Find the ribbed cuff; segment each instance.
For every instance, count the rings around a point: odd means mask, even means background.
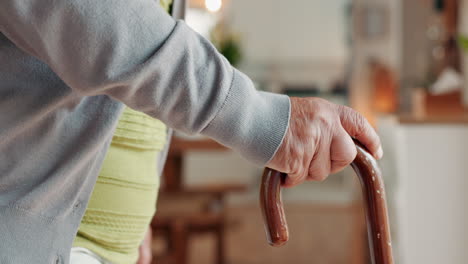
[[[257,91],[249,78],[240,72],[234,69],[234,75],[232,85],[225,101],[219,112],[202,133],[215,139],[220,143],[236,150],[245,158],[259,165],[265,165],[274,156],[280,145],[288,128],[290,112],[290,101],[288,96],[277,94]]]

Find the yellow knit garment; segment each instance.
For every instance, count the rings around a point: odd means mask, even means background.
[[[160,121],[126,107],[120,119],[97,181],[86,211],[81,223],[76,237],[73,246],[87,248],[110,262],[117,264],[126,264],[135,263],[138,257],[138,248],[142,240],[155,211],[156,200],[159,183],[157,160],[159,153],[164,147],[166,139],[166,126]]]

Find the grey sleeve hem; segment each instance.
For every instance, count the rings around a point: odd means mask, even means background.
[[[287,132],[288,131],[291,117],[291,105],[289,96],[287,96],[288,100],[288,115],[287,120],[286,127],[284,131],[282,138],[281,136],[281,141],[280,141],[275,150],[269,159],[264,163],[267,164],[271,161],[278,151],[283,142]]]
[[[259,165],[264,165],[271,160],[281,144],[288,128],[290,112],[290,101],[288,96],[271,93],[257,91],[248,77],[234,69],[234,76],[232,85],[223,105],[217,114],[209,124],[202,132],[202,134],[212,137],[221,143],[238,151],[247,159]]]

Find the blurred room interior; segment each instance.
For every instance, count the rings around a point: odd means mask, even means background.
[[[468,262],[467,196],[468,138],[468,84],[463,81],[468,68],[463,66],[468,59],[468,19],[460,14],[468,14],[468,0],[297,0],[291,1],[269,0],[187,0],[186,22],[201,34],[210,39],[231,62],[253,79],[258,89],[296,96],[316,96],[357,109],[370,120],[381,136],[385,154],[380,164],[385,176],[396,264],[435,263],[461,264]],[[157,214],[153,220],[155,263],[278,264],[282,263],[369,264],[366,231],[359,184],[352,170],[345,170],[320,183],[308,183],[282,192],[291,231],[291,241],[282,248],[271,248],[266,241],[258,202],[259,188],[262,170],[217,143],[198,136],[189,136],[175,132],[164,173]]]

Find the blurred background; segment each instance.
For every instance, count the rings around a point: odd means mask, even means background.
[[[233,64],[252,78],[258,89],[296,96],[316,96],[353,107],[365,115],[376,128],[381,136],[385,154],[380,164],[385,176],[396,264],[435,263],[468,264],[468,197],[467,190],[468,148],[468,84],[463,81],[468,73],[468,50],[468,0],[293,0],[187,0],[185,12],[186,22],[197,31],[212,41]],[[158,212],[153,222],[156,263],[181,263],[255,264],[268,263],[369,264],[365,225],[359,185],[352,170],[346,170],[321,183],[307,183],[295,188],[284,190],[283,196],[291,234],[290,242],[282,248],[271,248],[266,241],[258,202],[259,186],[262,170],[217,143],[202,137],[175,133],[163,177],[163,184],[158,203]]]

